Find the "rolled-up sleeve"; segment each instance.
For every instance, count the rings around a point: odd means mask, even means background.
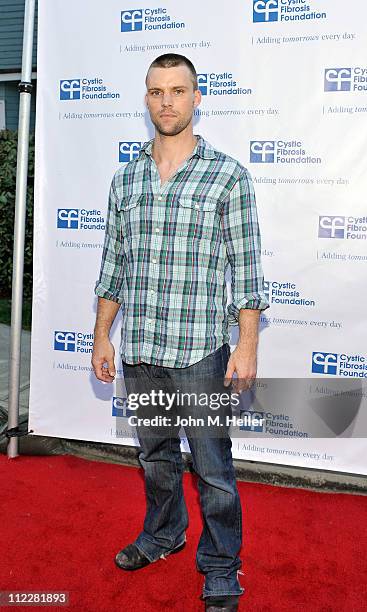
[[[269,303],[264,292],[264,281],[261,263],[261,239],[257,214],[255,194],[251,177],[248,171],[244,167],[240,175],[223,206],[222,219],[223,237],[231,270],[231,286],[232,300],[228,307],[228,325],[238,325],[239,310],[243,308],[247,309],[264,310],[269,307]]]
[[[124,259],[123,246],[121,232],[121,222],[119,212],[117,208],[118,198],[115,185],[115,176],[111,184],[109,195],[105,234],[99,278],[95,285],[94,292],[96,295],[118,303],[122,303],[122,290],[124,267]]]

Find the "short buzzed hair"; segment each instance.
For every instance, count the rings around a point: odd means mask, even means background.
[[[192,62],[186,57],[182,55],[173,53],[168,53],[160,56],[155,59],[149,66],[146,78],[146,83],[148,75],[150,69],[155,67],[166,68],[174,67],[182,65],[186,65],[190,71],[192,78],[194,90],[198,90],[198,86],[197,75],[196,70]]]

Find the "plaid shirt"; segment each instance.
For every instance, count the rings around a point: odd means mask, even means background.
[[[263,275],[260,260],[260,238],[253,185],[248,171],[236,160],[216,150],[199,135],[197,144],[191,155],[168,181],[161,186],[159,173],[151,154],[153,140],[144,144],[138,157],[116,171],[111,184],[105,238],[99,279],[94,287],[96,295],[122,304],[121,357],[126,363],[135,364],[143,361],[150,364],[179,368],[194,364],[229,341],[228,326],[238,324],[239,309],[244,308],[263,310],[269,306],[263,290]],[[232,279],[231,288],[232,300],[227,308],[227,287],[224,274],[230,264]]]

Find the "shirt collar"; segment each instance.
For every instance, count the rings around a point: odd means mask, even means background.
[[[195,156],[199,157],[203,159],[216,159],[216,152],[212,145],[199,135],[195,135],[197,138],[197,143],[192,153],[191,157]],[[152,150],[153,138],[142,145],[140,151],[140,156],[143,152],[143,154],[151,156]]]

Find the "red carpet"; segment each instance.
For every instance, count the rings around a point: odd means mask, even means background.
[[[116,552],[135,538],[141,527],[145,509],[142,469],[85,460],[70,456],[40,457],[20,457],[10,461],[3,454],[0,458],[0,470],[2,475],[1,552],[0,573],[2,590],[70,591],[69,607],[32,607],[31,610],[67,610],[71,612],[155,612],[167,609],[179,612],[202,612],[205,606],[200,600],[203,578],[195,569],[195,552],[201,529],[200,511],[194,477],[186,473],[184,479],[185,494],[190,514],[190,524],[187,534],[188,542],[183,552],[134,573],[126,573],[116,567],[113,560]],[[366,563],[367,498],[363,496],[321,493],[238,482],[244,517],[243,573],[240,579],[247,592],[241,599],[240,610],[255,612],[301,611],[314,612],[358,612],[367,610]],[[18,606],[4,609],[23,610],[27,608]]]

